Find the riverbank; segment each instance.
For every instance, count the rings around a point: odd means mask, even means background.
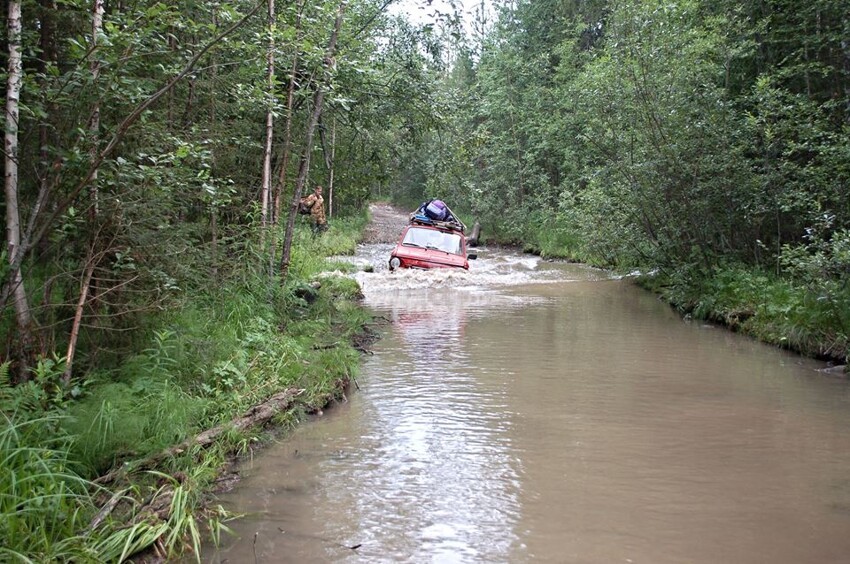
[[[738,267],[734,268],[718,268],[708,277],[689,281],[685,280],[673,281],[671,277],[660,274],[640,276],[636,280],[640,286],[657,294],[683,315],[720,324],[733,331],[753,337],[763,342],[809,357],[827,361],[847,374],[847,363],[850,352],[850,340],[847,329],[850,325],[850,306],[846,295],[831,295],[754,268]]]
[[[811,276],[803,280],[777,276],[771,272],[742,265],[716,267],[711,273],[676,277],[659,273],[635,277],[637,284],[660,297],[684,316],[709,321],[775,346],[831,363],[837,372],[848,373],[848,358],[850,354],[850,289],[826,277]],[[567,229],[547,224],[544,220],[524,224],[516,233],[501,226],[484,225],[484,242],[508,245],[545,258],[585,263],[604,268],[610,267],[603,258],[589,255]]]
[[[44,361],[38,379],[23,386],[0,385],[0,407],[8,422],[0,434],[0,560],[97,562],[116,561],[156,562],[175,557],[188,548],[196,553],[202,538],[220,535],[229,516],[210,502],[209,494],[233,478],[228,471],[233,460],[251,453],[273,434],[283,433],[311,414],[342,398],[360,366],[360,355],[369,341],[371,319],[357,304],[362,297],[357,283],[347,277],[327,275],[345,265],[331,264],[323,257],[353,252],[366,218],[337,222],[319,239],[299,228],[287,285],[270,284],[267,274],[243,270],[234,278],[187,295],[181,306],[151,318],[138,347],[110,372],[86,373],[67,388],[61,387],[61,365]]]

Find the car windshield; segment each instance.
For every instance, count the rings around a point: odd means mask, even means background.
[[[402,242],[405,245],[417,246],[424,248],[435,249],[454,254],[462,254],[461,235],[454,233],[448,233],[433,229],[410,227],[406,233]]]

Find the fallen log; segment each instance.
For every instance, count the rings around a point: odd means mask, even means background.
[[[177,489],[187,477],[181,471],[171,475],[162,475],[156,492],[144,501],[136,501],[126,496],[127,490],[113,494],[109,501],[92,521],[87,529],[89,533],[102,524],[121,502],[127,502],[134,507],[124,528],[134,528],[145,523],[152,526],[157,537],[155,541],[134,555],[134,561],[146,564],[161,564],[167,561],[168,551],[163,543],[168,530],[173,502]],[[232,430],[243,431],[266,424],[275,416],[293,407],[296,398],[304,393],[305,389],[289,388],[270,397],[261,403],[251,407],[242,416],[235,418],[229,422],[204,431],[194,437],[134,464],[121,467],[95,480],[99,485],[113,482],[131,471],[154,468],[167,458],[175,456],[197,446],[204,447],[210,446],[223,434]],[[348,380],[338,380],[337,385],[339,390],[343,390]],[[323,400],[329,402],[334,398],[330,392]],[[309,409],[316,409],[309,405],[305,405]]]
[[[471,234],[466,238],[467,244],[469,246],[474,247],[478,246],[481,228],[480,221],[475,221]]]
[[[220,435],[231,430],[242,431],[267,423],[274,416],[290,407],[294,399],[304,392],[304,389],[289,388],[270,397],[261,403],[251,407],[245,414],[226,423],[207,430],[194,437],[140,461],[132,465],[132,470],[146,469],[155,467],[165,459],[179,455],[196,446],[206,447],[213,443]],[[94,480],[98,484],[109,484],[128,471],[126,467],[120,467]]]

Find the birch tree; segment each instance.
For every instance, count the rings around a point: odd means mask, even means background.
[[[299,165],[299,170],[289,212],[280,264],[281,280],[285,281],[287,276],[291,258],[291,251],[295,220],[297,216],[298,207],[308,173],[315,130],[321,116],[327,85],[322,82],[326,81],[330,83],[335,66],[334,56],[347,2],[341,1],[338,7],[334,27],[326,51],[324,61],[324,81],[319,81],[313,98],[313,109],[307,126],[304,145]]]
[[[5,177],[7,258],[11,263],[19,252],[21,244],[21,225],[18,201],[18,131],[20,110],[19,106],[22,81],[21,39],[22,33],[21,2],[17,1],[10,1],[7,8],[8,42],[9,55],[7,71],[5,137]],[[21,269],[13,267],[10,287],[14,308],[16,325],[19,337],[18,343],[19,379],[26,379],[32,344],[32,316],[27,297]]]
[[[261,205],[261,222],[264,229],[269,222],[269,215],[271,188],[271,159],[274,131],[275,87],[275,74],[274,70],[275,60],[275,7],[274,0],[268,0],[268,30],[267,71],[267,99],[266,130],[262,174]]]
[[[90,68],[93,85],[97,83],[100,76],[101,66],[97,51],[99,42],[99,37],[102,33],[104,13],[104,0],[93,0],[92,15],[92,28],[90,44],[91,58]],[[98,98],[94,105],[89,126],[89,130],[92,144],[90,151],[92,161],[96,158],[100,133],[100,102]],[[92,199],[91,212],[92,217],[97,216],[98,206],[98,170],[93,171],[90,190]]]

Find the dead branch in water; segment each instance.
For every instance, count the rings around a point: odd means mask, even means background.
[[[473,247],[478,246],[481,228],[480,222],[475,221],[472,231],[469,237],[467,237],[467,245]]]

